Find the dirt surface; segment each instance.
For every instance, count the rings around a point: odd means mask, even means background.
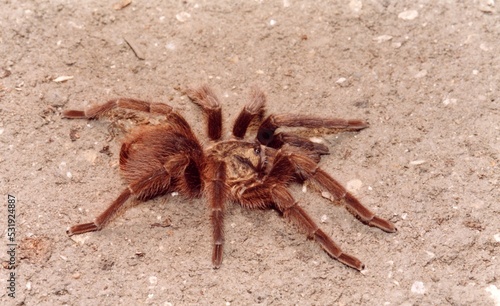
[[[118,11],[110,1],[4,1],[0,4],[0,190],[2,194],[0,260],[4,263],[0,275],[2,305],[175,305],[198,304],[235,305],[500,305],[500,97],[500,18],[496,1],[407,1],[362,0],[323,2],[314,1],[190,1],[135,1]],[[186,200],[173,194],[132,207],[101,232],[66,237],[67,226],[92,220],[126,187],[118,172],[118,154],[123,133],[137,122],[154,124],[159,118],[133,117],[95,121],[62,119],[60,111],[123,96],[166,102],[184,114],[203,142],[207,142],[202,114],[180,90],[185,86],[207,82],[221,95],[227,136],[233,120],[247,100],[250,86],[258,85],[268,93],[268,113],[289,112],[369,120],[371,127],[358,133],[331,134],[322,136],[332,153],[321,160],[321,166],[354,192],[367,207],[395,223],[400,231],[394,235],[363,225],[341,208],[301,185],[292,188],[293,194],[344,250],[360,258],[367,266],[361,273],[334,260],[273,211],[249,211],[234,205],[227,206],[225,259],[219,271],[211,268],[211,231],[204,199]],[[15,270],[9,270],[7,207],[8,194],[15,196]],[[15,299],[7,296],[10,272],[15,272]],[[170,227],[151,227],[153,223],[169,222]]]

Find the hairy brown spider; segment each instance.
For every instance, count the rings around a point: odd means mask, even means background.
[[[185,92],[193,102],[200,106],[208,120],[208,136],[212,143],[204,149],[184,118],[168,105],[126,98],[111,100],[102,105],[96,105],[85,111],[65,110],[62,115],[67,118],[97,118],[114,108],[120,108],[164,115],[167,122],[154,126],[140,126],[127,135],[120,152],[120,169],[128,185],[107,209],[92,222],[75,225],[67,230],[68,235],[80,234],[100,230],[111,220],[131,196],[143,201],[175,191],[188,198],[205,196],[209,205],[213,236],[213,249],[212,260],[214,268],[219,268],[222,262],[224,238],[224,220],[225,202],[232,201],[250,209],[275,209],[306,232],[309,238],[316,240],[329,255],[350,267],[360,270],[364,268],[363,263],[355,257],[345,253],[317,225],[293,197],[287,188],[291,184],[311,180],[343,203],[350,212],[362,222],[389,232],[395,232],[396,228],[391,222],[377,216],[363,205],[339,183],[318,166],[321,155],[329,153],[325,145],[313,142],[304,137],[283,132],[275,133],[276,129],[283,127],[325,128],[357,131],[365,128],[369,125],[364,120],[349,120],[290,114],[270,115],[260,122],[256,139],[251,142],[243,139],[250,124],[262,119],[266,97],[259,89],[253,88],[248,102],[235,121],[231,140],[222,140],[222,119],[221,108],[218,98],[207,85],[195,89],[189,89]]]

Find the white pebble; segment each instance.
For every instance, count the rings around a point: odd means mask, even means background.
[[[325,191],[324,191],[321,193],[322,197],[332,200],[332,196],[329,192]]]
[[[427,251],[426,252],[429,257],[430,259],[431,257],[431,259],[435,257],[435,254],[433,252]]]
[[[181,12],[177,14],[176,15],[176,19],[180,22],[184,22],[191,18],[191,14],[190,14],[187,12]]]
[[[150,276],[149,279],[149,283],[152,285],[156,285],[158,281],[157,277],[155,276]]]
[[[69,238],[80,245],[84,245],[87,240],[89,239],[89,235],[74,235]]]
[[[481,43],[480,46],[479,46],[482,51],[490,51],[490,47],[485,43]]]
[[[307,186],[304,184],[302,187],[302,192],[305,193],[307,192]]]
[[[394,37],[390,35],[382,35],[374,38],[373,39],[373,40],[378,42],[379,43],[385,42],[390,40]]]
[[[176,49],[176,47],[175,43],[171,42],[170,42],[166,44],[166,47],[167,49],[172,51]]]
[[[496,234],[493,236],[495,241],[498,242],[500,242],[500,233],[499,233],[497,234]]]
[[[277,23],[277,21],[273,19],[272,18],[269,22],[270,27],[271,26],[275,26]]]
[[[415,281],[411,287],[411,292],[412,292],[416,294],[420,294],[420,295],[425,293],[426,291],[426,289],[423,282],[419,281]]]
[[[328,219],[327,215],[323,214],[325,215],[322,215],[320,219],[321,223],[326,223]]]
[[[26,288],[29,292],[31,290],[32,286],[31,287],[31,282],[28,281],[26,284]]]
[[[336,82],[337,84],[341,84],[345,82],[347,79],[343,77],[339,78]]]
[[[171,195],[173,197],[175,197],[179,195],[179,193],[177,192],[172,192]]]
[[[418,11],[414,10],[409,10],[401,12],[398,16],[398,18],[405,20],[412,20],[419,16]]]
[[[73,76],[60,76],[56,78],[52,81],[58,83],[64,82],[70,80],[74,78]]]
[[[352,11],[356,13],[360,12],[362,8],[362,1],[360,0],[352,0],[349,2],[349,6]]]
[[[424,69],[420,71],[413,76],[416,78],[421,78],[426,76],[427,74],[427,70]]]
[[[455,104],[457,103],[457,99],[451,98],[448,98],[444,99],[442,103],[445,105]]]
[[[357,179],[353,179],[349,181],[348,181],[346,185],[346,189],[350,192],[354,193],[358,191],[362,186],[363,184],[361,180]]]
[[[309,138],[310,141],[316,143],[322,143],[325,141],[321,138],[317,137],[313,137]]]
[[[500,306],[500,289],[499,289],[494,285],[492,284],[486,288],[485,287],[485,291],[489,292],[490,293],[492,298],[494,301],[496,306]]]
[[[425,163],[427,161],[423,160],[415,160],[408,163],[411,165],[420,165]]]

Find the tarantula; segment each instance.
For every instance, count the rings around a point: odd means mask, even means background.
[[[224,239],[224,214],[226,202],[235,202],[248,209],[275,209],[307,233],[308,238],[316,240],[331,257],[354,269],[361,270],[365,267],[360,260],[346,253],[324,232],[317,225],[293,197],[287,187],[291,184],[311,180],[344,204],[349,211],[362,222],[389,232],[396,232],[396,227],[389,221],[377,216],[363,205],[339,183],[318,166],[321,156],[328,153],[328,148],[324,145],[294,134],[275,131],[281,127],[325,128],[358,131],[369,126],[364,120],[350,120],[291,114],[269,115],[263,120],[266,97],[260,89],[252,88],[249,101],[239,114],[233,126],[231,139],[222,141],[222,117],[219,99],[206,84],[196,89],[187,89],[185,93],[195,103],[200,106],[208,120],[207,134],[211,142],[205,149],[194,134],[186,120],[169,105],[125,98],[111,100],[104,104],[91,107],[85,111],[75,110],[65,110],[62,115],[67,118],[80,118],[97,119],[114,107],[166,116],[166,121],[160,125],[136,127],[125,139],[120,150],[120,170],[128,185],[106,210],[92,222],[75,225],[67,230],[68,236],[101,230],[116,214],[130,197],[145,201],[174,191],[188,198],[204,196],[208,202],[213,238],[212,262],[215,269],[222,264]],[[260,123],[255,140],[244,140],[247,129],[253,123]]]

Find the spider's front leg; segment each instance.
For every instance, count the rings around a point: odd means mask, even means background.
[[[210,216],[213,232],[213,246],[212,261],[214,269],[218,269],[221,265],[223,257],[224,231],[224,203],[227,197],[226,172],[226,166],[224,162],[211,159],[208,160],[206,171],[206,191],[208,198],[210,210]]]
[[[325,128],[330,129],[337,129],[351,131],[357,131],[368,127],[368,123],[364,120],[356,119],[324,118],[316,116],[289,114],[280,114],[278,115],[270,115],[262,122],[258,130],[257,139],[261,144],[275,148],[281,148],[284,144],[288,144],[305,149],[316,152],[321,155],[328,153],[328,148],[324,145],[315,143],[305,138],[285,133],[279,133],[275,134],[276,129],[283,127]]]
[[[255,118],[260,116],[264,112],[264,108],[266,101],[266,97],[263,91],[260,90],[256,87],[252,87],[250,96],[250,100],[239,114],[233,126],[233,136],[238,139],[242,139],[245,135],[248,127]]]
[[[206,115],[208,120],[208,124],[207,128],[208,135],[211,140],[220,140],[222,133],[222,116],[220,103],[218,98],[212,90],[208,85],[203,85],[196,89],[190,88],[185,91],[189,98],[196,104],[200,106]]]

